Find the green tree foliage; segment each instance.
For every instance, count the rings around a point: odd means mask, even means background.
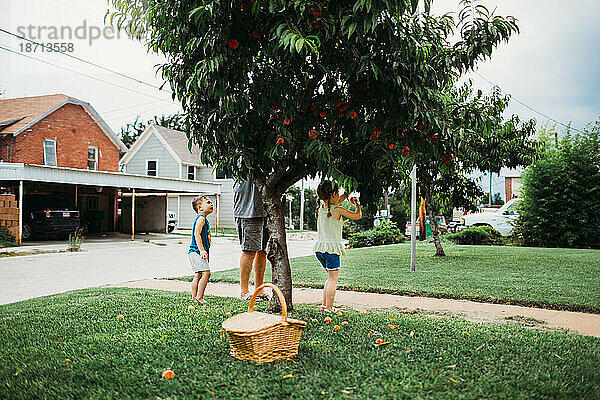
[[[556,247],[586,247],[600,248],[600,236],[598,232],[600,225],[600,119],[581,134],[568,134],[560,140],[546,142],[548,146],[544,157],[526,170],[523,179],[519,217],[514,234],[521,239],[525,245]]]
[[[0,227],[0,247],[5,246],[16,245],[16,239],[14,235],[5,227],[1,226],[3,227]]]
[[[407,222],[410,218],[409,217],[410,210],[409,206],[409,202],[405,203],[402,194],[401,190],[396,190],[389,195],[388,200],[390,206],[391,220],[403,233]]]
[[[308,188],[304,188],[304,230],[317,230],[315,212],[318,203],[316,190]],[[299,230],[300,222],[300,188],[296,186],[292,186],[285,192],[292,197],[292,217],[294,228]],[[285,210],[284,210],[287,216],[289,212],[289,205],[286,205]]]
[[[385,210],[385,204],[384,197],[382,195],[379,199],[370,202],[361,207],[362,214],[362,218],[358,220],[344,220],[344,237],[347,238],[351,234],[373,229],[374,225],[375,216],[378,210]],[[403,187],[392,191],[388,195],[388,202],[390,209],[390,219],[399,229],[403,230],[409,218],[408,214],[410,210],[406,207],[405,192],[409,194]],[[348,202],[342,205],[350,210],[354,210],[354,205]]]
[[[109,0],[114,8],[108,20],[145,41],[150,50],[163,54],[168,61],[159,68],[183,107],[190,139],[201,146],[203,162],[230,170],[239,179],[251,174],[262,195],[268,216],[270,235],[268,256],[273,268],[273,279],[291,304],[291,274],[287,252],[281,195],[300,178],[321,174],[335,178],[348,190],[358,189],[364,202],[378,198],[384,187],[389,187],[401,177],[404,169],[397,160],[409,163],[411,154],[429,146],[420,140],[423,131],[442,131],[444,122],[431,111],[439,109],[448,86],[480,60],[490,57],[493,48],[517,31],[515,19],[492,14],[474,0],[462,0],[463,8],[457,19],[451,15],[434,16],[429,13],[430,0],[359,0],[355,1],[251,0],[226,1],[222,0]]]
[[[383,221],[381,224],[369,230],[351,234],[349,238],[349,245],[354,248],[377,246],[401,243],[407,240],[403,233],[402,229],[398,228],[394,222]]]
[[[474,92],[469,83],[458,89],[451,88],[448,95],[433,114],[440,119],[439,127],[426,130],[421,138],[422,143],[431,144],[415,155],[420,196],[425,199],[426,211],[430,220],[434,222],[432,234],[438,256],[445,256],[434,216],[440,213],[449,213],[453,207],[474,210],[482,192],[472,174],[476,170],[490,170],[498,173],[502,167],[512,167],[528,165],[537,158],[539,146],[533,136],[535,121],[522,123],[517,116],[512,116],[508,121],[504,121],[503,114],[509,103],[509,98],[502,95],[496,87],[487,96],[480,91]]]
[[[128,123],[121,128],[119,136],[125,145],[130,148],[150,124],[154,124],[176,130],[185,131],[185,119],[181,114],[177,113],[170,115],[155,116],[151,119],[144,122],[138,115],[132,123]]]

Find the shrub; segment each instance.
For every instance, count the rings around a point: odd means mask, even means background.
[[[5,227],[0,227],[0,243],[5,246],[16,245],[16,239],[14,235]]]
[[[81,228],[77,229],[73,232],[74,233],[69,234],[67,251],[72,252],[76,252],[80,251],[81,247],[82,244],[85,238],[85,236],[83,236],[83,231]]]
[[[406,239],[401,230],[397,228],[395,223],[391,222],[386,222],[384,221],[378,226],[372,229],[363,232],[355,233],[350,235],[349,243],[353,248],[393,244],[404,242]]]
[[[556,247],[591,247],[600,248],[600,236],[597,231],[600,224],[600,142],[599,136],[600,123],[594,126],[595,131],[573,136],[567,135],[560,142],[549,147],[544,157],[526,170],[521,191],[522,200],[519,209],[519,218],[516,225],[515,236],[525,245]]]
[[[447,239],[456,244],[467,245],[501,245],[505,243],[500,232],[489,226],[482,226],[480,227],[471,227],[454,234],[449,234],[445,236]]]

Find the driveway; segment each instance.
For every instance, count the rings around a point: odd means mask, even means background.
[[[141,235],[138,240],[132,242],[121,236],[110,238],[86,241],[81,248],[85,251],[77,253],[58,253],[0,258],[0,304],[4,304],[67,291],[144,279],[174,277],[192,274],[187,257],[190,236],[160,235]],[[238,268],[240,251],[237,237],[212,237],[211,258],[211,271]],[[291,257],[298,257],[312,254],[313,241],[305,240],[290,240],[288,245]],[[29,243],[25,248],[44,250],[66,249],[65,243]]]

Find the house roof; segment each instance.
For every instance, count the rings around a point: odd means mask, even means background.
[[[50,110],[56,109],[58,105],[63,104],[69,97],[63,94],[31,97],[0,100],[0,122],[4,122],[12,120],[19,121],[13,123],[2,129],[1,133],[6,134],[11,133],[15,135],[19,133],[28,125],[33,121]]]
[[[11,134],[16,136],[64,105],[70,103],[82,106],[106,135],[120,151],[127,151],[127,147],[123,143],[90,104],[63,94],[50,95],[0,100],[0,134],[5,135]]]
[[[155,129],[163,138],[183,164],[201,165],[200,157],[201,151],[198,145],[194,144],[189,150],[188,145],[189,140],[185,132],[180,131],[167,128],[157,125],[152,125]]]
[[[178,163],[188,165],[203,166],[200,160],[201,151],[198,145],[194,145],[188,150],[188,143],[189,141],[185,132],[167,128],[154,124],[150,124],[144,131],[120,161],[119,164],[126,165],[141,148],[150,135],[155,134],[161,142]]]

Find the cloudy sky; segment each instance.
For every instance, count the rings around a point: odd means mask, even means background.
[[[154,71],[161,60],[158,56],[148,53],[142,44],[125,38],[109,38],[115,34],[94,38],[104,26],[103,19],[106,9],[106,0],[0,0],[0,28],[14,33],[25,32],[28,37],[44,42],[63,42],[66,46],[73,45],[71,54],[135,79],[129,79],[56,53],[43,52],[40,48],[28,52],[24,41],[0,32],[0,46],[18,52],[24,51],[27,58],[0,48],[0,86],[6,98],[62,93],[91,103],[115,131],[138,115],[147,120],[154,115],[167,114],[177,111],[179,107],[170,100],[170,94],[154,89],[163,83]],[[483,4],[500,15],[513,15],[519,20],[520,34],[498,48],[491,59],[478,65],[477,74],[469,74],[475,85],[485,91],[491,89],[490,81],[514,97],[508,112],[517,114],[523,119],[536,118],[538,126],[549,122],[542,114],[579,129],[600,117],[600,43],[597,39],[599,32],[600,1],[594,0],[565,1],[555,0],[483,0]],[[458,12],[459,0],[434,0],[434,13]],[[65,37],[59,40],[48,37],[51,27],[70,29],[84,39]],[[499,181],[494,181],[494,191],[504,192]]]

